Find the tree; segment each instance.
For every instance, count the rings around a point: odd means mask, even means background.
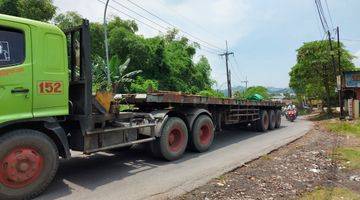
[[[5,14],[21,17],[42,21],[48,21],[52,19],[56,12],[56,8],[53,4],[52,0],[0,0],[0,13]]]
[[[330,50],[328,41],[312,41],[305,44],[297,50],[297,64],[292,69],[290,73],[290,86],[295,92],[300,99],[298,100],[303,101],[306,96],[306,98],[322,100],[323,104],[329,107],[328,111],[331,115],[331,101],[336,101],[336,95],[335,91],[336,81],[335,75],[336,77],[337,72],[334,73],[334,68],[331,55],[336,55],[338,50],[337,47],[332,51]],[[354,69],[354,65],[352,61],[354,57],[344,48],[343,44],[341,44],[341,60],[340,62],[341,70],[350,70]],[[335,66],[340,66],[336,61]]]
[[[65,13],[62,13],[54,17],[53,21],[55,25],[56,25],[63,30],[67,30],[73,27],[74,27],[78,26],[82,24],[83,20],[82,16],[76,12],[72,11],[69,11]]]
[[[255,95],[257,94],[260,95],[266,100],[270,99],[270,95],[268,89],[262,86],[253,86],[255,87],[251,87],[247,88],[242,94],[239,90],[237,93],[236,91],[234,95],[236,99],[249,99]]]

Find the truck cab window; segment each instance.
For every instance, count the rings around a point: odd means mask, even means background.
[[[20,31],[11,29],[3,28],[5,27],[0,27],[0,68],[17,65],[23,63],[25,59],[25,40],[24,33]]]

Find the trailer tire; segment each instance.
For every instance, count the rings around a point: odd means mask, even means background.
[[[268,129],[271,130],[275,129],[276,122],[276,118],[275,111],[273,110],[268,110],[269,120],[269,125]]]
[[[280,128],[281,124],[282,112],[280,110],[276,110],[275,114],[276,118],[275,128],[277,129]]]
[[[161,157],[169,161],[177,160],[182,157],[186,149],[188,141],[188,130],[186,125],[183,120],[177,117],[169,117],[162,128],[161,134],[160,138],[157,138],[151,145],[151,149],[154,155],[158,157]]]
[[[259,116],[260,118],[261,119],[257,120],[256,125],[256,130],[260,132],[264,132],[268,130],[269,126],[269,116],[267,111],[265,110],[260,110]]]
[[[31,199],[42,193],[52,181],[56,174],[59,163],[59,154],[56,146],[52,140],[49,137],[42,133],[34,130],[23,129],[21,130],[17,130],[7,133],[0,137],[0,199]]]
[[[204,152],[208,150],[212,144],[214,139],[214,127],[212,119],[209,116],[205,115],[200,115],[196,120],[194,124],[189,142],[190,142],[190,146],[191,150],[199,152]]]

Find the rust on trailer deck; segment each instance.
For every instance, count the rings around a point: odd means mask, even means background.
[[[265,101],[248,101],[238,100],[230,98],[222,98],[208,97],[196,95],[191,95],[185,94],[178,92],[156,92],[158,93],[136,94],[122,94],[123,101],[129,104],[137,104],[156,103],[160,103],[183,104],[191,104],[214,105],[223,105],[236,106],[240,105],[247,106],[260,106],[279,107],[283,106],[281,102]]]

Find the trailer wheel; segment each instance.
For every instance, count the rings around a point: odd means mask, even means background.
[[[269,119],[269,128],[267,129],[271,130],[275,129],[276,121],[276,117],[275,112],[274,110],[270,110],[268,111]]]
[[[0,137],[0,199],[30,199],[35,197],[42,193],[51,182],[57,172],[59,160],[59,156],[57,148],[53,141],[49,137],[42,133],[37,131],[23,129],[25,130],[18,130],[10,132]]]
[[[265,110],[260,110],[259,116],[260,118],[256,123],[256,127],[257,131],[262,132],[264,132],[268,130],[269,126],[269,116],[267,111]]]
[[[280,128],[281,124],[281,118],[282,112],[280,110],[276,110],[275,114],[276,120],[275,126],[276,130],[278,128]]]
[[[162,129],[161,137],[156,139],[151,145],[151,149],[155,156],[159,156],[169,161],[177,160],[177,159],[181,158],[185,151],[188,141],[188,132],[187,127],[183,120],[177,117],[169,117]]]
[[[214,139],[214,126],[212,120],[209,116],[205,115],[200,115],[196,120],[193,127],[192,133],[190,139],[190,148],[195,151],[200,152],[204,152],[208,150],[212,144]]]

